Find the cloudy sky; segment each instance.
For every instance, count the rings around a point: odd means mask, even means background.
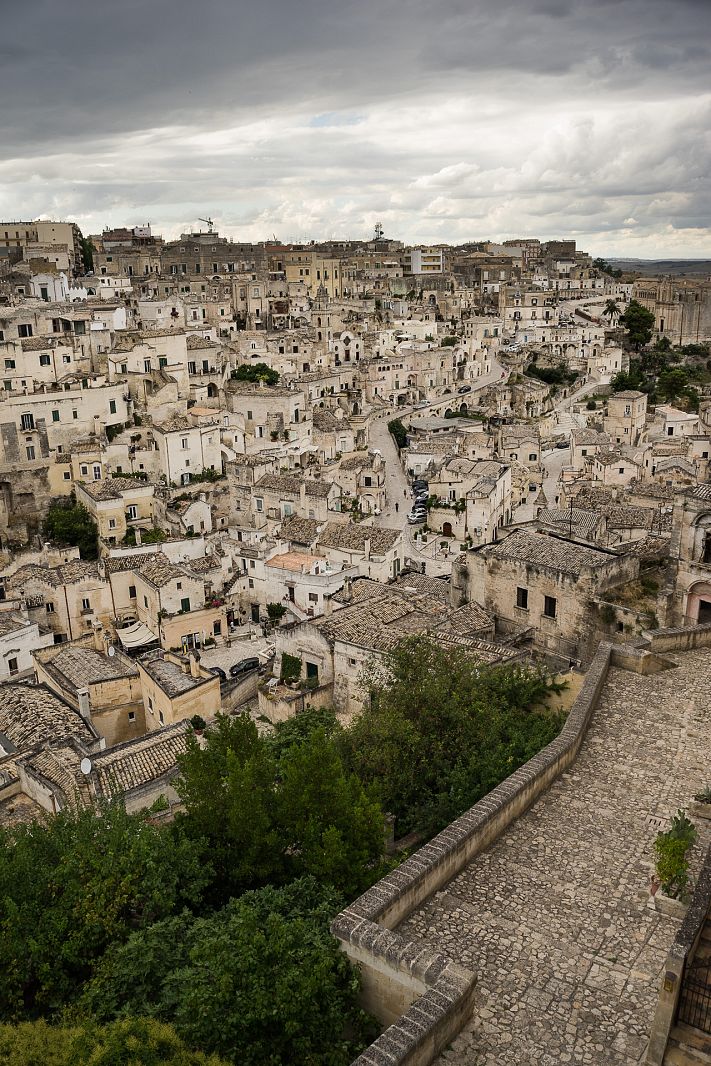
[[[199,225],[198,216],[215,218],[221,232],[239,239],[368,237],[379,220],[388,234],[412,243],[521,237],[575,237],[584,249],[601,255],[711,257],[711,0],[195,0],[0,0],[0,218],[74,218],[86,233],[148,221],[168,238]]]

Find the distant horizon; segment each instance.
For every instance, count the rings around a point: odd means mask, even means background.
[[[706,0],[676,0],[672,19],[664,0],[411,0],[330,0],[264,0],[260,5],[207,0],[198,8],[187,0],[126,0],[120,5],[97,5],[94,0],[33,0],[4,11],[0,94],[6,105],[0,110],[0,217],[46,213],[76,220],[86,235],[124,218],[151,219],[168,240],[211,216],[234,238],[253,242],[272,234],[323,239],[334,232],[371,233],[376,222],[408,244],[461,243],[472,231],[486,235],[534,233],[545,241],[564,231],[584,250],[609,258],[693,259],[711,256],[711,4]]]

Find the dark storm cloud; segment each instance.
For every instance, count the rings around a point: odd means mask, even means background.
[[[0,215],[73,214],[87,228],[148,217],[168,231],[190,224],[211,205],[224,227],[251,225],[255,237],[278,227],[283,238],[362,230],[381,217],[405,239],[442,239],[538,230],[537,224],[623,242],[677,241],[696,248],[708,237],[711,147],[709,140],[711,5],[704,0],[497,0],[262,0],[124,0],[119,5],[91,0],[29,0],[21,5],[0,0]]]

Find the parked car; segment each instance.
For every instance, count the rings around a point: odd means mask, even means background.
[[[430,402],[426,401],[422,401],[415,404],[414,407],[415,410],[420,410],[428,407]]]
[[[463,385],[457,389],[458,394],[465,394],[472,391],[472,385]]]
[[[555,447],[558,449],[567,449],[569,446],[568,442],[564,440],[561,440],[556,443]]]
[[[407,520],[409,524],[420,524],[425,522],[427,515],[426,510],[421,512],[412,512],[407,515]]]
[[[425,504],[429,498],[429,490],[423,490],[414,493],[414,499],[416,504],[419,503]]]
[[[424,490],[428,489],[428,483],[426,480],[418,478],[413,481],[412,486],[413,490]]]
[[[221,683],[225,683],[229,680],[227,674],[220,666],[213,666],[207,668],[209,672],[214,675],[219,677]]]
[[[259,668],[260,666],[260,661],[258,657],[254,656],[242,660],[231,667],[229,672],[232,679],[238,678]]]

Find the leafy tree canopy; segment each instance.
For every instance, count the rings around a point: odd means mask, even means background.
[[[172,913],[174,909],[197,904],[210,873],[195,844],[153,826],[144,816],[129,815],[118,805],[110,805],[101,812],[62,813],[45,823],[34,823],[0,835],[0,973],[0,1018],[7,1020],[53,1014],[63,1005],[71,1002],[109,944],[125,940],[133,930]]]
[[[270,882],[280,883],[307,873],[352,895],[376,879],[383,846],[383,815],[353,774],[347,774],[335,745],[323,728],[310,732],[307,743],[293,743],[278,750],[272,741],[260,735],[248,715],[231,718],[219,716],[201,748],[193,737],[188,739],[188,751],[179,760],[181,774],[176,787],[186,809],[181,824],[186,832],[207,845],[207,854],[215,864],[223,890],[235,892]]]
[[[271,368],[263,362],[240,364],[232,375],[235,380],[253,382],[263,382],[268,385],[277,385],[280,379],[279,373]]]
[[[407,430],[400,419],[396,418],[388,422],[388,429],[399,449],[405,447],[407,443]]]
[[[374,1036],[369,1018],[357,1007],[358,978],[329,932],[329,922],[343,900],[308,877],[280,889],[270,887],[247,893],[211,916],[197,919],[187,913],[135,933],[127,942],[108,952],[84,996],[82,1006],[101,1022],[128,1014],[145,1014],[174,1023],[177,1033],[190,1045],[218,1053],[240,1066],[259,1066],[263,1064],[305,1066],[318,1062],[347,1066],[363,1042]]]
[[[85,560],[93,560],[98,557],[97,526],[93,519],[84,506],[71,499],[67,501],[55,501],[49,508],[43,527],[43,535],[48,539],[62,546],[78,546],[81,558]]]
[[[655,322],[654,314],[635,300],[631,300],[624,313],[620,317],[619,322],[626,328],[629,342],[633,346],[638,350],[651,340]]]
[[[90,1022],[70,1026],[50,1026],[43,1020],[14,1026],[0,1025],[0,1060],[7,1066],[226,1066],[225,1062],[216,1056],[189,1050],[169,1025],[144,1018],[127,1018],[102,1027]]]
[[[387,655],[384,670],[370,676],[371,702],[339,740],[346,761],[364,782],[372,782],[384,810],[396,815],[399,834],[414,829],[433,831],[449,823],[556,736],[562,722],[557,715],[536,706],[553,688],[546,674],[526,667],[486,668],[460,650],[443,648],[429,638],[415,637],[403,642]]]

